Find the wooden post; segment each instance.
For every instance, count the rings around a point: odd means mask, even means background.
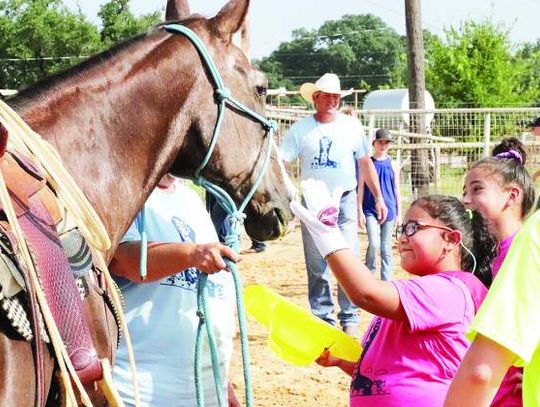
[[[409,107],[415,109],[425,109],[425,86],[424,63],[424,54],[421,21],[421,11],[420,0],[405,0],[406,27],[408,48]],[[418,197],[429,194],[429,170],[428,149],[411,150],[411,179],[413,192]],[[410,116],[410,133],[424,134],[427,130],[425,114],[412,113]],[[410,143],[415,143],[412,139]]]
[[[400,120],[399,129],[399,134],[397,138],[397,142],[396,143],[398,147],[396,155],[396,160],[399,166],[400,172],[402,172],[403,168],[403,162],[401,145],[403,144],[403,140],[401,134],[404,130],[404,125],[403,120]]]
[[[375,115],[373,114],[369,114],[368,123],[368,131],[366,135],[368,137],[370,145],[371,145],[372,142],[374,137],[375,129],[374,130],[375,124]]]
[[[484,122],[484,146],[483,157],[486,157],[490,156],[490,142],[491,118],[491,114],[489,113],[485,113]]]
[[[440,147],[436,146],[433,150],[434,158],[433,167],[434,165],[434,180],[436,192],[439,194],[442,193],[441,188],[441,151]]]

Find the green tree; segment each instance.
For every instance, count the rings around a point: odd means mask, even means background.
[[[522,89],[526,89],[534,93],[534,103],[536,106],[540,106],[540,40],[537,40],[536,43],[525,43],[518,50],[516,54],[516,60],[525,66],[524,73],[520,77],[520,86]]]
[[[445,41],[433,37],[426,45],[426,87],[432,94],[438,106],[442,105],[450,107],[460,107],[464,105],[472,107],[492,107],[530,104],[535,98],[536,91],[524,87],[524,78],[527,72],[527,67],[522,58],[517,58],[512,54],[508,31],[489,22],[479,23],[468,21],[459,29],[451,28],[445,31]]]
[[[381,86],[381,88],[408,88],[408,56],[405,50],[399,54],[399,63],[395,64],[395,67],[389,73],[390,80],[388,84]],[[439,38],[427,30],[423,30],[423,41],[425,49],[431,49],[430,44],[435,41]],[[403,38],[404,43],[406,38]]]
[[[156,24],[161,21],[160,15],[157,11],[151,14],[135,17],[131,12],[128,4],[130,0],[110,0],[109,2],[101,6],[98,15],[102,22],[101,39],[104,46],[108,47],[120,41],[145,31],[151,26]]]
[[[268,74],[271,87],[285,86],[289,88],[296,88],[303,82],[316,79],[326,72],[334,72],[340,76],[343,87],[368,88],[378,88],[402,80],[395,73],[406,61],[402,56],[405,52],[403,38],[376,16],[368,14],[366,15],[345,15],[341,19],[327,21],[317,30],[298,29],[292,32],[292,40],[281,44],[270,56],[261,60],[259,64],[260,68]]]
[[[32,83],[46,76],[64,69],[97,52],[109,47],[119,41],[144,31],[161,20],[158,12],[136,17],[129,11],[128,0],[111,0],[102,6],[99,13],[102,23],[101,31],[84,17],[80,11],[74,12],[65,7],[61,0],[0,0],[0,88],[18,88]]]
[[[99,50],[101,45],[97,28],[86,20],[80,12],[72,12],[65,7],[60,0],[0,0],[0,88],[17,88],[32,83],[45,76],[62,69],[78,61],[80,56],[86,56]]]

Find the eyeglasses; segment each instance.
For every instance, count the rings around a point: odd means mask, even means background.
[[[448,231],[454,231],[450,228],[445,226],[430,224],[414,220],[412,220],[401,225],[396,228],[396,239],[399,239],[403,234],[407,237],[410,237],[417,233],[417,231],[422,229],[429,228],[436,228]]]

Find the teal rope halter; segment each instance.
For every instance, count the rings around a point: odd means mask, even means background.
[[[234,98],[226,87],[216,66],[209,54],[204,44],[196,34],[188,28],[177,24],[169,24],[162,27],[168,31],[184,35],[195,47],[209,73],[214,86],[215,98],[218,105],[218,113],[211,141],[204,159],[194,174],[193,181],[204,188],[215,196],[218,202],[228,214],[225,221],[230,222],[231,232],[225,239],[225,244],[237,252],[240,248],[240,235],[239,230],[245,218],[244,210],[261,182],[270,160],[273,136],[277,126],[275,122],[269,120],[255,112]],[[217,143],[225,111],[227,104],[247,115],[249,119],[259,122],[267,133],[268,142],[262,170],[257,177],[254,184],[238,209],[232,199],[223,189],[207,180],[202,176],[202,172],[208,163]],[[224,386],[219,367],[219,360],[212,322],[208,307],[208,300],[206,287],[208,275],[203,273],[199,273],[197,289],[197,313],[199,320],[196,337],[195,352],[195,379],[197,406],[204,407],[204,399],[201,380],[201,363],[203,331],[206,326],[216,390],[219,405],[225,407],[226,401],[222,391]],[[247,332],[243,302],[242,286],[235,263],[225,259],[228,268],[232,274],[235,287],[244,374],[246,405],[249,407],[253,405],[253,398],[249,368],[249,358]],[[147,245],[142,241],[147,238],[144,229],[144,207],[138,217],[139,230],[141,234],[141,279],[146,277],[146,255]]]

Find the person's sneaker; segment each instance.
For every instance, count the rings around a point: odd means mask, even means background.
[[[342,327],[343,332],[355,338],[358,338],[359,336],[359,330],[357,325],[348,325]]]
[[[262,242],[252,242],[252,246],[250,248],[242,250],[241,253],[242,254],[258,253],[262,252],[266,250],[266,244]]]

